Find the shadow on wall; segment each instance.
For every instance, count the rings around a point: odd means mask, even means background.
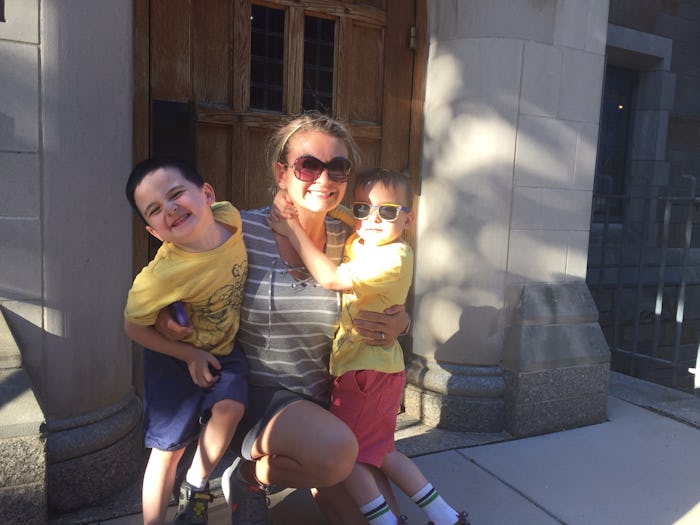
[[[463,356],[462,364],[482,366],[489,363],[484,362],[484,356],[475,355],[474,350],[486,347],[490,348],[502,343],[503,334],[500,328],[502,311],[490,306],[474,306],[462,304],[458,329],[449,337],[437,345],[435,352],[435,357],[438,362],[449,362],[454,354]]]
[[[426,102],[421,194],[417,238],[415,309],[424,333],[416,338],[417,350],[433,351],[438,360],[493,365],[500,361],[504,328],[508,324],[505,295],[508,285],[530,282],[563,282],[585,279],[598,123],[559,117],[557,107],[545,107],[541,97],[529,101],[523,85],[524,42],[499,42],[490,56],[501,56],[504,66],[497,71],[482,65],[473,48],[462,49],[463,57],[457,57],[448,44],[435,43],[428,73],[429,83]],[[475,75],[471,63],[485,75]],[[602,88],[602,56],[599,82]],[[560,93],[562,101],[568,94]]]

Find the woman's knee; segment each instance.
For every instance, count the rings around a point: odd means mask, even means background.
[[[358,445],[354,435],[350,432],[334,436],[315,448],[316,453],[312,459],[313,463],[313,468],[318,475],[319,479],[319,486],[325,487],[334,485],[343,481],[350,475],[355,464],[358,452]]]
[[[306,481],[313,484],[309,486],[330,486],[345,480],[352,471],[358,452],[357,440],[351,430],[337,418],[326,410],[308,401],[299,401],[289,405],[275,415],[255,441],[252,453],[253,457],[269,456],[288,459],[304,474]]]

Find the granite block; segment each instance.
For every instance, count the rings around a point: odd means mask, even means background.
[[[507,386],[506,393],[506,401],[518,403],[536,403],[559,399],[566,399],[590,394],[595,395],[607,392],[607,384],[609,373],[609,363],[596,365],[550,369],[542,371],[518,374],[511,371],[506,371],[505,378]]]
[[[91,454],[48,465],[48,504],[52,512],[63,512],[89,506],[113,495],[131,483],[140,475],[144,459],[141,428],[137,426],[125,437],[111,446]]]
[[[14,438],[0,439],[0,446],[0,483],[0,488],[5,488],[36,483],[44,484],[46,468],[45,459],[45,439],[39,435],[33,435]]]
[[[0,523],[7,524],[38,525],[42,525],[48,523],[45,490],[45,485],[43,481],[20,486],[6,487],[0,487]]]
[[[572,398],[530,403],[510,403],[507,408],[505,430],[517,438],[565,430],[604,422],[607,417],[607,393],[602,393]]]
[[[499,432],[503,429],[505,408],[503,399],[474,398],[437,394],[407,384],[404,396],[404,405],[407,414],[420,420],[428,426],[453,431],[482,432]]]

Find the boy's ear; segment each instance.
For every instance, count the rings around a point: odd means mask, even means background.
[[[148,225],[145,226],[146,231],[156,238],[161,241],[163,241],[162,237],[157,233],[155,229]]]
[[[407,229],[412,226],[415,220],[415,215],[413,211],[405,212],[404,228]]]
[[[206,199],[209,204],[211,204],[216,201],[215,200],[215,192],[212,186],[208,183],[204,183],[202,190],[204,192]]]

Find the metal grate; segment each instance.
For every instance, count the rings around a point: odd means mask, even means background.
[[[695,219],[700,200],[697,196],[695,178],[685,175],[676,187],[668,189],[639,184],[622,195],[594,193],[594,198],[600,205],[598,212],[593,214],[589,246],[587,282],[600,312],[600,322],[611,351],[611,368],[616,371],[684,391],[694,391],[697,387],[693,373],[697,367],[700,319],[700,231]],[[625,215],[620,218],[613,211],[623,209]]]

